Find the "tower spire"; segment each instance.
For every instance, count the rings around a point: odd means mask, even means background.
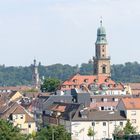
[[[102,15],[100,18],[100,26],[102,26]]]
[[[37,89],[39,89],[40,83],[39,74],[38,70],[38,66],[36,62],[36,59],[32,60],[34,61],[33,66],[33,72],[32,76],[33,80],[33,86]]]
[[[102,25],[102,17],[100,21],[100,26],[97,30],[97,39],[95,43],[95,50],[94,65],[94,73],[97,75],[102,74],[108,76],[110,76],[111,75],[110,70],[110,58],[107,53],[107,46],[108,42],[107,44],[106,33],[105,29]]]

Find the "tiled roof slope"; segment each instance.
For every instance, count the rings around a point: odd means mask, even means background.
[[[126,109],[140,109],[140,98],[123,98],[122,101]]]
[[[67,80],[62,83],[61,88],[63,90],[69,90],[72,88],[68,86],[75,85],[78,86],[79,86],[83,84],[86,84],[87,86],[91,84],[95,83],[99,86],[102,84],[104,84],[110,88],[108,89],[115,90],[119,89],[123,90],[124,88],[123,84],[121,83],[117,83],[113,81],[110,77],[103,75],[82,75],[78,74],[74,75],[73,77],[71,77]],[[63,88],[63,86],[67,86],[68,87]]]

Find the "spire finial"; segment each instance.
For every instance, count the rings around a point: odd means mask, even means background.
[[[100,18],[100,26],[102,26],[102,15]]]

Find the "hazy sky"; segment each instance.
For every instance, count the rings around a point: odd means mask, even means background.
[[[58,63],[75,65],[83,62],[87,62],[94,54],[94,50],[96,38],[96,32],[99,25],[99,21],[101,16],[103,17],[103,25],[105,26],[107,34],[107,38],[109,45],[109,53],[111,56],[111,63],[114,64],[123,63],[129,61],[136,61],[140,62],[140,0],[0,0],[0,64],[4,64],[8,66],[30,65],[35,57],[39,61],[41,61],[43,65],[48,65]]]

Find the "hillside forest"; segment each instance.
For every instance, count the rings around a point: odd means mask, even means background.
[[[83,75],[92,75],[93,73],[93,64],[89,63],[82,63],[79,67],[78,65],[72,66],[68,64],[62,65],[64,64],[55,64],[47,66],[44,66],[40,64],[39,65],[38,67],[40,78],[56,78],[61,80],[62,81],[66,80],[67,79],[71,76],[77,73],[79,73]],[[33,67],[32,65],[28,66],[9,66],[1,65],[0,68],[0,86],[7,86],[26,85],[31,85],[32,83],[32,75]],[[128,62],[124,64],[113,64],[111,67],[111,75],[112,79],[118,82],[140,82],[140,64],[137,62]]]

